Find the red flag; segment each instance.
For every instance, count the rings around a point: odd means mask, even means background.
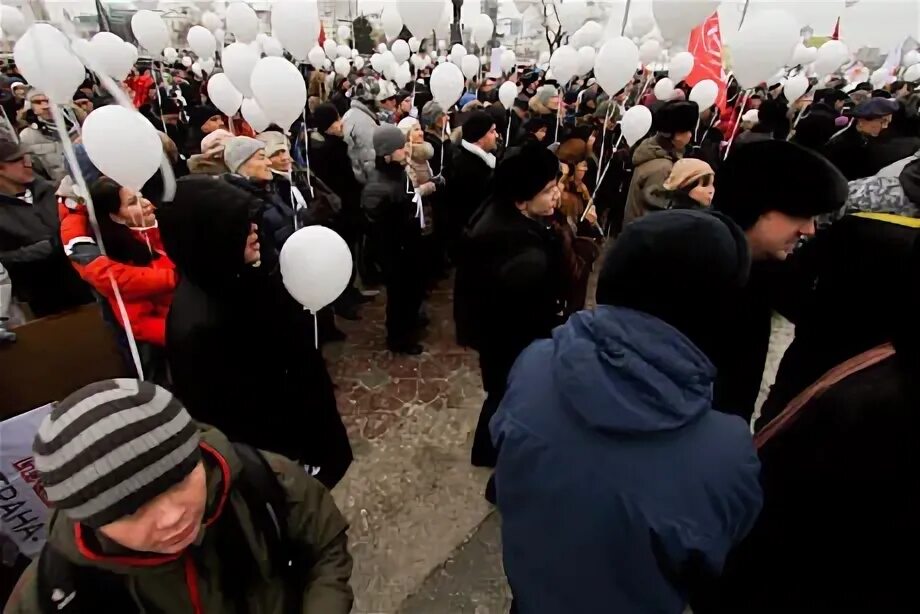
[[[835,26],[833,33],[831,37],[832,40],[839,40],[840,21],[840,17],[838,17]]]
[[[323,25],[321,21],[320,29],[317,41],[319,46],[322,47],[326,39],[326,37]],[[321,67],[316,67],[319,68]]]
[[[719,93],[716,103],[722,111],[726,111],[726,76],[722,62],[722,43],[718,13],[714,13],[702,24],[691,31],[687,50],[694,56],[694,66],[690,74],[686,77],[685,81],[692,86],[705,79],[709,79],[717,83],[719,87]]]

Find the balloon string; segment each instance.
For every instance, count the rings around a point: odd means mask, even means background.
[[[505,144],[506,148],[510,146],[510,136],[511,124],[512,114],[513,110],[509,109],[508,123],[507,130],[506,140]]]
[[[741,122],[741,115],[740,112],[738,118],[733,127],[732,133],[730,138],[727,144],[726,149],[723,160],[727,159],[728,156],[739,126]],[[741,103],[741,113],[744,109],[749,95],[748,91],[745,91],[742,96]]]
[[[304,109],[302,113],[303,129],[303,145],[307,174],[307,184],[310,191],[310,199],[313,200],[314,196],[314,190],[313,190],[310,166],[310,162],[308,148],[308,138],[306,114],[306,109]],[[293,184],[293,173],[292,175],[292,186]]]
[[[612,162],[612,153],[611,156],[604,167],[603,171],[600,175],[595,187],[594,192],[592,193],[590,198],[592,203],[593,203],[610,166]],[[612,150],[616,151],[623,138],[623,134],[621,133]],[[588,209],[586,208],[581,217],[581,222],[585,219]]]
[[[145,379],[137,345],[126,309],[117,284],[110,270],[109,277],[121,318],[124,324],[124,328],[130,351],[139,380]]]
[[[557,94],[559,99],[557,110],[557,119],[554,138],[554,143],[558,143],[559,131],[560,126],[562,119],[562,111],[563,107],[562,98],[562,89],[560,86],[557,90]]]
[[[602,127],[601,157],[596,176],[596,184],[599,184],[601,175],[601,169],[604,164],[606,134],[607,130],[607,125],[611,116],[615,102],[611,99],[609,104],[604,123]]]
[[[310,311],[313,316],[314,324],[314,332],[315,348],[319,350],[318,329],[318,312]]]
[[[160,117],[164,133],[167,133],[167,130],[165,120],[163,113],[163,108],[161,94],[160,90],[160,86],[155,83],[155,89],[157,98],[159,115]],[[162,75],[162,66],[159,72],[161,83],[163,83],[165,89],[165,82]],[[152,62],[152,67],[156,64]]]

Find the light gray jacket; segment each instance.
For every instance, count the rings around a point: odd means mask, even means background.
[[[344,136],[355,177],[363,184],[367,183],[370,172],[374,169],[376,156],[373,144],[373,135],[378,123],[375,113],[359,100],[351,100],[351,107],[345,114],[343,118],[343,128]]]

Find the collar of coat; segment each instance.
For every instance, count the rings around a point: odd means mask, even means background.
[[[485,152],[482,148],[475,144],[461,139],[461,146],[467,151],[478,157],[491,169],[495,169],[496,163],[496,159],[493,154]]]

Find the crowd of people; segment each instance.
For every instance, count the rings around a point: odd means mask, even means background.
[[[744,93],[729,82],[726,106],[700,109],[682,81],[671,100],[655,100],[653,83],[667,75],[641,71],[619,92],[603,92],[591,76],[559,84],[538,67],[519,67],[500,78],[482,77],[449,109],[431,98],[426,68],[403,90],[367,67],[343,77],[306,64],[302,69],[310,96],[304,122],[256,133],[242,117],[225,117],[207,98],[207,80],[183,68],[138,64],[122,85],[159,134],[177,183],[169,199],[159,172],[138,193],[101,174],[80,142],[81,121],[112,98],[89,75],[64,113],[78,168],[68,164],[47,96],[6,65],[0,87],[0,344],[15,344],[15,321],[56,314],[96,300],[133,369],[126,330],[136,342],[144,378],[97,382],[58,402],[35,438],[35,464],[56,513],[44,552],[23,576],[5,612],[27,614],[62,609],[65,596],[81,611],[241,611],[347,613],[352,603],[345,521],[328,494],[352,464],[352,452],[311,316],[286,293],[279,272],[279,251],[297,228],[323,224],[341,235],[353,253],[354,271],[344,293],[317,316],[321,344],[344,339],[335,319],[360,320],[362,303],[386,300],[386,349],[411,356],[424,352],[426,292],[452,278],[457,343],[478,351],[485,399],[472,443],[471,463],[495,469],[485,493],[501,514],[505,569],[517,612],[657,612],[734,613],[906,611],[911,601],[906,564],[916,503],[901,493],[913,474],[918,335],[913,323],[920,269],[920,119],[916,84],[895,81],[881,90],[833,79],[795,101],[775,83]],[[752,424],[776,311],[797,325],[757,424]],[[618,122],[637,103],[649,107],[654,118],[647,136],[629,147]],[[510,109],[499,103],[498,86],[509,79],[520,92]],[[592,271],[597,273],[596,298],[588,291]]]

